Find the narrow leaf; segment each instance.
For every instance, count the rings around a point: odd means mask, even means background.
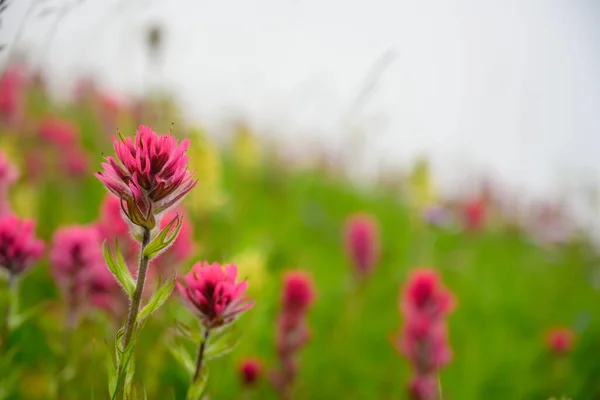
[[[139,313],[137,317],[136,322],[141,323],[149,316],[164,304],[170,296],[174,288],[176,279],[175,273],[173,276],[169,280],[159,287],[147,304]]]
[[[232,351],[238,342],[242,335],[241,331],[239,331],[232,327],[225,332],[219,336],[210,340],[207,348],[205,352],[205,359],[208,360],[220,357]]]
[[[193,374],[195,367],[194,362],[188,351],[185,348],[179,341],[173,340],[170,346],[167,347],[172,356],[184,367],[189,374]]]
[[[165,226],[160,232],[144,250],[144,255],[150,259],[154,258],[173,244],[181,229],[183,224],[183,218],[178,215]]]
[[[104,258],[108,268],[125,290],[131,299],[135,290],[135,282],[129,271],[118,246],[116,242],[116,253],[118,262],[115,261],[108,245],[104,240],[102,247]]]

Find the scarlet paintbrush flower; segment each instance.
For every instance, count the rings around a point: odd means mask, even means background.
[[[262,373],[262,367],[261,363],[258,359],[254,358],[248,358],[243,360],[240,364],[239,369],[239,374],[241,382],[246,386],[251,386],[257,383]]]
[[[446,322],[446,315],[452,311],[454,304],[453,295],[443,286],[439,276],[435,270],[422,268],[413,271],[401,297],[400,305],[405,321],[402,333],[395,344],[398,350],[408,358],[412,365],[414,374],[409,387],[409,394],[416,400],[438,400],[435,374],[437,370],[443,367],[451,360],[451,350],[448,344]]]
[[[485,222],[486,210],[485,203],[481,200],[476,198],[469,201],[464,205],[463,213],[464,223],[465,228],[469,231],[479,231],[483,226]]]
[[[19,274],[26,270],[39,260],[43,252],[44,244],[41,240],[36,239],[34,235],[35,223],[31,220],[21,220],[13,215],[0,216],[0,266],[8,270],[9,274],[14,276]]]
[[[178,282],[177,286],[180,292],[184,297],[188,306],[200,319],[205,328],[210,329],[219,327],[233,322],[239,315],[252,307],[255,303],[249,300],[245,295],[248,285],[246,281],[237,282],[237,269],[235,265],[228,264],[223,267],[217,262],[210,264],[206,261],[196,263],[184,278],[185,286]]]
[[[575,336],[573,330],[567,327],[556,327],[549,330],[547,334],[546,342],[548,349],[552,352],[557,355],[562,355],[566,354],[570,352],[573,346]]]
[[[347,253],[353,262],[357,272],[362,275],[371,272],[377,263],[379,256],[379,227],[377,221],[373,216],[366,214],[356,214],[347,219],[345,233],[345,241]]]
[[[310,276],[304,271],[289,271],[284,276],[284,283],[281,312],[278,318],[277,329],[277,349],[280,366],[279,370],[273,372],[270,377],[273,384],[283,399],[287,398],[298,369],[297,353],[308,341],[310,334],[306,321],[306,313],[314,301],[315,295],[314,285]]]
[[[177,203],[194,187],[196,183],[188,169],[188,158],[185,154],[189,144],[189,140],[184,140],[179,144],[175,138],[169,134],[159,135],[152,131],[151,127],[141,126],[135,135],[135,139],[121,137],[112,139],[117,157],[106,157],[106,162],[101,164],[105,170],[95,174],[98,179],[113,193],[121,199],[125,215],[133,224],[152,230],[156,225],[156,217]]]

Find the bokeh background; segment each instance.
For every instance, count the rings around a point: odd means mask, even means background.
[[[250,391],[239,383],[237,366],[244,357],[258,356],[268,369],[277,366],[274,339],[283,272],[291,268],[311,271],[319,294],[308,319],[313,336],[303,351],[293,399],[404,399],[411,366],[390,342],[403,323],[397,297],[412,267],[436,267],[459,303],[448,319],[453,360],[439,375],[444,399],[535,399],[565,396],[575,399],[600,399],[600,267],[598,263],[600,158],[600,4],[596,1],[433,1],[342,0],[104,1],[12,0],[0,14],[0,60],[3,72],[17,64],[25,77],[25,110],[19,127],[2,125],[2,150],[22,173],[10,197],[15,213],[37,220],[39,235],[49,243],[58,227],[98,221],[105,190],[91,174],[99,168],[103,154],[110,154],[110,136],[117,128],[131,136],[140,122],[191,140],[190,161],[201,183],[185,204],[196,245],[194,255],[177,267],[183,272],[197,259],[235,261],[248,276],[258,305],[237,323],[245,336],[235,351],[211,365],[210,398],[277,398],[266,378]],[[64,375],[71,388],[59,396],[54,378],[63,368],[59,321],[62,301],[44,260],[22,280],[22,305],[48,304],[52,311],[28,321],[10,337],[16,354],[7,368],[20,371],[5,392],[7,398],[89,398],[90,386],[98,398],[106,398],[105,355],[115,329],[108,314],[99,311],[78,327],[76,344],[83,354]],[[189,377],[164,346],[155,347],[176,319],[191,320],[174,299],[147,329],[137,369],[141,381],[148,384],[148,399],[182,398]],[[372,213],[381,227],[381,255],[374,273],[357,288],[343,241],[345,219],[358,212]],[[55,159],[62,151],[36,137],[40,122],[48,114],[74,123],[85,155],[83,173],[62,173]],[[575,343],[566,356],[553,354],[544,337],[555,326],[566,326],[574,333]],[[34,176],[28,164],[34,151],[45,153],[45,172]],[[443,210],[447,219],[427,219],[434,208]]]

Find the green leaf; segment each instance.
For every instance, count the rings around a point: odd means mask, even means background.
[[[19,327],[24,323],[33,317],[40,315],[48,309],[48,303],[39,303],[19,315],[9,315],[9,327],[10,331],[16,330]]]
[[[128,294],[131,299],[135,290],[135,282],[129,271],[121,253],[117,241],[116,244],[116,253],[118,262],[115,261],[108,245],[104,240],[102,247],[104,258],[109,269]]]
[[[117,372],[116,367],[113,361],[112,357],[108,356],[107,358],[108,376],[108,385],[109,393],[114,393],[116,390],[117,376]]]
[[[232,326],[227,329],[219,334],[218,336],[210,338],[204,356],[205,360],[208,360],[220,357],[232,351],[238,342],[242,335],[241,331]]]
[[[183,219],[180,215],[176,215],[167,225],[145,248],[143,255],[151,259],[155,258],[157,256],[171,245],[177,237],[183,225]]]
[[[189,340],[196,344],[202,343],[204,340],[204,329],[201,325],[197,331],[193,329],[189,326],[179,321],[175,321],[176,326],[175,329],[175,333],[181,337]]]
[[[192,383],[188,390],[187,395],[187,400],[201,400],[203,394],[206,389],[208,381],[208,369],[206,365],[202,367],[200,375],[196,381]]]
[[[172,343],[167,347],[172,356],[183,366],[190,375],[194,373],[195,365],[193,360],[189,353],[183,345],[177,340],[172,340]]]
[[[164,304],[170,296],[174,288],[176,279],[175,273],[169,280],[159,287],[147,304],[139,313],[137,317],[136,322],[141,323],[150,315]]]
[[[117,377],[112,394],[112,400],[115,400],[117,395],[117,389],[122,381],[125,379],[126,385],[128,380],[131,382],[133,371],[129,372],[130,366],[130,362],[132,362],[133,351],[135,344],[136,337],[135,332],[125,350],[121,348],[122,339],[125,333],[125,329],[123,326],[117,333],[115,341],[117,372],[117,374],[120,368],[120,372]],[[132,369],[135,369],[133,365]]]

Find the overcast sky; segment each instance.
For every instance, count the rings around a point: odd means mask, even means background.
[[[162,1],[86,0],[62,19],[48,53],[42,52],[57,14],[35,17],[43,8],[64,4],[54,0],[47,0],[32,13],[19,39],[48,69],[53,89],[66,89],[78,73],[87,72],[97,75],[106,86],[121,93],[142,92],[149,81],[148,58],[144,48],[144,33],[149,24],[157,22],[166,28],[165,55],[157,81],[175,90],[189,118],[213,124],[232,114],[244,115],[265,131],[275,132],[290,143],[304,144],[316,140],[333,149],[342,145],[348,126],[362,129],[367,137],[367,167],[405,165],[422,152],[432,155],[440,177],[455,177],[471,168],[490,168],[495,174],[532,193],[555,191],[559,181],[582,179],[600,180],[600,1],[588,0],[409,1],[405,0],[176,0]],[[31,0],[13,0],[3,16],[0,39],[11,43]],[[354,103],[371,69],[387,51],[388,61],[372,93],[359,105]]]

